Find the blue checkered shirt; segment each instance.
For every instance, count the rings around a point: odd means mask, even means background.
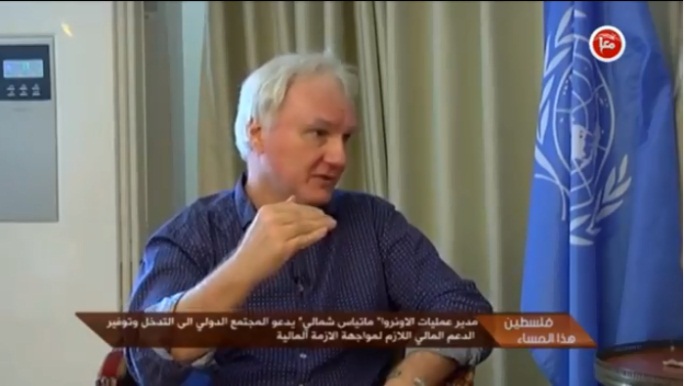
[[[385,200],[366,194],[338,190],[325,210],[337,220],[337,227],[329,236],[294,257],[274,276],[258,287],[245,302],[243,309],[261,311],[440,311],[490,313],[492,308],[473,283],[458,276],[439,256],[432,243]],[[398,355],[394,349],[308,349],[286,348],[217,349],[189,366],[172,361],[167,351],[159,349],[128,348],[126,352],[127,365],[139,384],[146,386],[181,386],[193,372],[207,372],[214,385],[257,386],[372,386],[381,385]],[[202,198],[180,212],[152,235],[146,246],[129,305],[131,311],[163,312],[172,310],[179,298],[231,255],[256,213],[243,188],[244,175],[233,189]],[[489,355],[490,349],[461,349],[434,349],[440,354],[454,359],[463,365],[477,365]]]

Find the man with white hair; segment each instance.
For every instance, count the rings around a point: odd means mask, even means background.
[[[354,105],[356,79],[348,67],[331,54],[289,54],[276,57],[252,73],[243,84],[234,128],[236,145],[248,168],[233,189],[202,198],[178,214],[154,233],[147,244],[130,302],[130,311],[163,312],[227,312],[237,309],[264,311],[402,311],[491,313],[492,307],[472,282],[461,278],[441,259],[431,242],[388,202],[371,195],[335,189],[347,163],[346,144],[357,129]],[[131,348],[126,351],[128,366],[141,385],[181,385],[192,369],[207,369],[216,385],[259,386],[307,385],[318,386],[442,385],[457,368],[477,365],[489,355],[490,349],[414,349],[392,370],[395,349],[290,348],[210,349],[172,348],[168,350]]]

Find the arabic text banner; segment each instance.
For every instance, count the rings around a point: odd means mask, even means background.
[[[113,347],[227,347],[236,348],[259,347],[498,347],[502,348],[553,347],[559,348],[594,347],[594,343],[573,319],[563,314],[499,314],[473,315],[438,313],[267,313],[241,312],[243,313],[218,314],[108,313],[77,313],[78,317],[96,334]]]

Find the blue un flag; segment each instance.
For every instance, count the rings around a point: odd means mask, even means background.
[[[569,312],[602,348],[619,344],[682,337],[683,276],[680,263],[682,240],[679,179],[672,80],[653,25],[647,1],[545,1],[545,61],[534,157],[535,162],[531,196],[521,307],[524,312]],[[593,368],[595,349],[541,349],[532,351],[534,359],[553,386],[581,386],[596,385]],[[589,41],[596,29],[607,25],[615,27],[624,35],[616,41],[610,33],[595,35],[594,47],[621,56],[613,61],[594,58]]]

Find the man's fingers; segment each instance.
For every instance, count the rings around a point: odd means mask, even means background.
[[[303,222],[317,221],[321,221],[325,219],[331,219],[324,211],[319,208],[302,205],[297,205],[290,208],[286,209],[279,213],[279,216],[282,220],[282,224],[287,224]]]
[[[294,238],[290,239],[291,246],[295,251],[300,250],[309,246],[324,238],[330,230],[324,227],[325,228],[318,228],[308,233],[300,235]]]
[[[304,205],[287,203],[289,204],[275,206],[269,210],[267,215],[271,222],[282,225],[297,223],[304,221],[312,221],[330,217],[324,211],[319,208]]]
[[[315,219],[295,221],[284,225],[285,239],[289,240],[297,238],[301,236],[309,234],[319,229],[323,229],[328,231],[334,228],[336,224],[332,217],[324,216]]]
[[[303,205],[298,205],[292,208],[291,214],[293,219],[302,220],[316,220],[322,218],[329,217],[324,211],[319,208]]]

